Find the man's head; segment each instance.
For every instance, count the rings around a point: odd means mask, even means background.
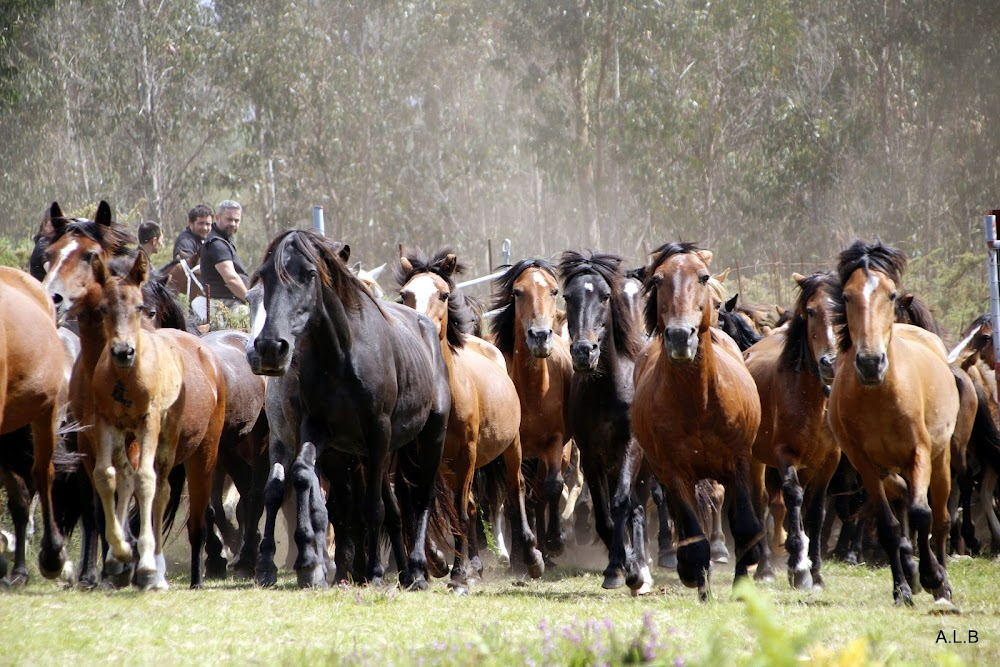
[[[219,204],[216,225],[220,233],[228,239],[235,235],[240,225],[242,217],[242,208],[240,204],[232,200],[225,200]]]
[[[162,247],[162,231],[160,225],[153,221],[145,221],[140,223],[138,230],[138,238],[140,246],[146,250],[148,255],[152,255],[158,252]]]
[[[213,219],[213,214],[211,208],[205,204],[198,204],[188,212],[188,227],[193,234],[203,241],[207,238],[211,230]]]

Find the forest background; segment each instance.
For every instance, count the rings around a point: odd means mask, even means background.
[[[587,248],[619,252],[639,266],[648,252],[667,240],[694,241],[716,252],[715,269],[740,268],[731,290],[750,300],[789,304],[795,295],[789,274],[831,267],[839,250],[856,237],[877,238],[906,250],[912,264],[903,286],[924,295],[951,334],[987,309],[981,216],[1000,205],[997,189],[1000,151],[1000,4],[992,0],[604,0],[372,2],[245,0],[4,0],[0,16],[0,262],[24,266],[43,210],[54,199],[75,214],[92,214],[99,199],[109,200],[122,223],[156,220],[165,227],[168,250],[191,205],[234,197],[245,205],[237,246],[252,268],[269,239],[284,228],[310,226],[312,206],[324,206],[327,235],[350,242],[354,258],[373,266],[395,258],[400,243],[432,251],[449,243],[481,276],[498,257],[499,240],[513,240],[513,259]]]

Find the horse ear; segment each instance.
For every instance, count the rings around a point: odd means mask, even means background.
[[[399,261],[404,276],[409,276],[413,272],[413,268],[412,264],[407,257],[401,254]]]
[[[377,280],[379,276],[383,271],[387,265],[384,263],[373,270],[369,271],[369,275],[373,280]]]
[[[104,262],[99,254],[94,254],[90,260],[90,266],[96,281],[102,288],[106,285],[110,278],[110,274]]]
[[[710,264],[714,255],[710,250],[698,249],[696,253],[708,267]]]
[[[51,205],[49,210],[49,214],[51,218],[64,217],[64,214],[58,202],[53,201]]]
[[[780,319],[784,317],[785,317],[786,313],[787,313],[786,309],[779,305],[775,305],[775,309]]]
[[[739,296],[739,292],[724,304],[724,310],[728,312],[732,312],[736,309],[737,301]]]
[[[148,277],[149,273],[149,262],[145,252],[140,251],[137,256],[129,273],[128,277],[130,281],[137,285],[142,285]]]
[[[342,261],[346,264],[349,260],[351,252],[351,249],[349,245],[345,243],[339,251],[338,255]]]
[[[793,280],[800,286],[804,284],[807,278],[801,274],[794,272],[792,275]]]
[[[351,271],[356,275],[360,272],[362,264],[359,260],[358,262],[351,266]]]
[[[912,304],[915,294],[908,292],[899,297],[899,302],[900,306],[908,310]]]
[[[731,271],[731,267],[726,269],[722,272],[713,276],[714,279],[720,283],[724,283],[728,276]]]
[[[452,276],[457,266],[457,256],[453,253],[449,253],[442,261],[440,266],[446,276]]]
[[[109,204],[105,201],[101,200],[98,206],[97,212],[95,216],[95,222],[107,226],[111,226],[112,222],[112,212]]]
[[[58,233],[62,233],[69,223],[66,219],[64,214],[60,206],[57,202],[53,201],[48,212],[49,217],[54,230]]]

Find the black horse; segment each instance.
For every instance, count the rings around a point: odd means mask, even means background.
[[[365,458],[366,581],[379,585],[383,576],[379,539],[386,511],[382,493],[390,454],[399,450],[396,490],[404,499],[409,521],[405,527],[410,549],[406,568],[399,574],[403,586],[426,589],[427,563],[425,553],[429,509],[440,465],[450,401],[446,370],[434,326],[427,317],[402,305],[376,300],[351,273],[338,254],[340,248],[320,234],[306,230],[288,230],[272,240],[251,282],[262,286],[263,293],[246,357],[256,373],[281,376],[294,369],[298,382],[283,381],[286,397],[269,395],[268,401],[284,399],[296,402],[290,411],[298,420],[299,452],[290,472],[298,497],[298,525],[295,535],[299,553],[295,565],[300,586],[326,586],[326,560],[322,552],[329,513],[323,504],[316,467],[329,478],[338,556],[353,552],[353,532],[338,530],[338,517],[353,514],[349,495],[346,503],[335,501],[350,484],[350,471],[331,462],[330,452]],[[267,517],[260,559],[273,555],[273,524],[283,491],[284,468],[272,451],[272,469],[265,492]]]
[[[609,551],[609,563],[604,572],[603,588],[618,588],[627,583],[631,589],[647,592],[653,583],[645,557],[645,503],[649,494],[649,469],[643,467],[642,451],[632,433],[630,412],[634,390],[632,376],[638,345],[629,306],[621,286],[625,276],[621,269],[622,258],[612,254],[592,253],[587,256],[568,250],[562,254],[559,270],[562,279],[574,372],[569,399],[570,426],[580,450],[582,467],[593,501],[597,532]],[[631,525],[631,550],[626,543],[626,528]]]

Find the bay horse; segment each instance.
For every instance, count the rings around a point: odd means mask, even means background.
[[[57,439],[57,431],[66,394],[62,346],[56,326],[56,315],[51,301],[38,281],[26,273],[12,268],[0,267],[0,435],[15,434],[26,427],[31,428],[33,460],[31,471],[33,486],[40,496],[43,518],[43,534],[39,556],[39,569],[45,578],[55,578],[61,575],[66,558],[63,537],[56,522],[52,499],[52,491],[55,469],[53,461]],[[15,564],[15,574],[27,576],[22,553]],[[19,438],[4,442],[4,449],[18,448]],[[18,550],[24,549],[24,535],[19,535]],[[44,350],[60,352],[40,355]]]
[[[200,249],[196,253],[186,258],[176,257],[155,272],[164,278],[166,286],[176,294],[185,296],[189,308],[196,297],[204,297],[204,293],[200,270]]]
[[[833,293],[838,287],[835,276],[828,272],[819,272],[808,276],[792,274],[800,291],[788,325],[761,339],[744,353],[747,367],[753,377],[760,397],[762,418],[753,447],[754,458],[762,465],[777,468],[789,523],[785,547],[788,553],[788,576],[793,588],[821,587],[822,530],[827,489],[840,460],[840,452],[826,419],[827,393],[832,382],[838,344],[833,327]],[[757,485],[758,512],[764,511],[764,474],[761,468],[753,477]],[[757,578],[770,576],[766,547],[757,571]],[[782,519],[775,516],[776,532]]]
[[[751,472],[751,449],[761,418],[759,397],[753,380],[734,341],[726,334],[712,325],[713,298],[708,283],[712,253],[689,243],[667,243],[654,251],[644,288],[648,297],[645,312],[646,330],[654,335],[636,361],[632,417],[634,432],[656,476],[665,485],[666,497],[678,534],[677,571],[683,585],[697,588],[700,600],[708,600],[710,580],[710,548],[696,510],[695,484],[703,478],[716,479],[733,494],[728,516],[736,547],[736,580],[746,577],[749,565],[758,562],[762,532],[752,497]]]
[[[602,587],[614,590],[626,584],[637,594],[648,593],[652,585],[645,549],[645,504],[650,492],[650,473],[631,428],[634,359],[639,350],[629,303],[623,290],[625,277],[621,267],[623,258],[613,254],[566,251],[562,254],[558,269],[565,301],[570,342],[570,353],[574,370],[569,397],[569,423],[580,451],[581,466],[592,497],[597,532],[608,550],[609,558]],[[629,527],[631,540],[627,540],[626,532]]]
[[[426,545],[429,510],[441,460],[450,405],[447,371],[434,324],[425,316],[401,304],[377,301],[352,275],[332,242],[312,230],[287,230],[273,239],[251,281],[262,286],[261,319],[255,320],[247,357],[255,373],[282,376],[295,365],[298,378],[286,399],[296,399],[300,450],[291,471],[299,506],[296,540],[299,551],[296,567],[300,586],[325,586],[326,563],[321,551],[329,516],[322,502],[317,473],[319,467],[327,475],[333,500],[346,489],[343,466],[327,466],[330,451],[363,458],[365,471],[364,514],[368,529],[366,580],[379,585],[384,575],[379,540],[386,511],[382,495],[390,453],[399,452],[396,491],[412,499],[407,505],[410,549],[406,567],[400,571],[400,582],[407,588],[426,589]],[[266,492],[267,526],[271,528],[278,505],[271,502],[285,472],[280,464],[273,467]],[[350,545],[351,535],[338,530],[336,516],[334,526],[338,552]],[[334,502],[335,514],[353,510]]]
[[[553,332],[559,288],[553,264],[543,259],[525,259],[516,263],[494,281],[493,310],[499,310],[490,323],[494,342],[504,357],[508,372],[517,390],[521,405],[520,433],[523,460],[535,459],[538,463],[529,497],[529,516],[534,516],[543,555],[548,559],[561,555],[565,547],[559,508],[564,480],[563,474],[571,453],[571,433],[565,416],[573,370],[567,342]]]
[[[841,286],[834,294],[839,350],[829,402],[829,422],[837,442],[861,477],[877,515],[879,540],[888,555],[893,578],[894,603],[912,605],[915,567],[912,561],[912,549],[887,499],[882,479],[887,472],[898,471],[908,483],[908,519],[918,538],[920,584],[939,601],[950,603],[952,592],[948,582],[945,557],[949,522],[947,506],[951,488],[951,442],[959,412],[959,393],[940,338],[915,326],[896,323],[895,303],[899,296],[899,283],[907,264],[905,254],[880,242],[870,244],[857,240],[840,254],[837,271]]]
[[[502,456],[506,476],[507,502],[516,544],[520,545],[531,576],[536,579],[544,573],[544,564],[525,513],[525,485],[521,470],[521,445],[520,436],[521,406],[516,389],[504,366],[497,363],[498,349],[490,356],[480,351],[491,343],[481,340],[478,346],[466,346],[474,315],[455,285],[455,277],[467,269],[448,247],[429,258],[417,249],[401,255],[395,276],[403,303],[428,316],[437,328],[452,398],[442,463],[445,478],[455,492],[459,523],[456,539],[456,551],[450,585],[455,591],[466,592],[468,583],[464,560],[466,539],[471,566],[481,577],[482,567],[478,554],[477,521],[478,514],[472,493],[475,470]],[[496,498],[491,501],[480,499],[486,506],[495,506],[500,500]]]
[[[126,276],[113,276],[98,254],[89,261],[102,294],[99,309],[102,314],[107,343],[92,373],[93,410],[84,421],[94,425],[95,455],[89,468],[106,518],[106,535],[113,557],[123,564],[131,561],[132,549],[123,528],[133,491],[139,508],[138,560],[135,580],[140,588],[168,588],[163,550],[163,520],[170,494],[167,477],[174,465],[183,463],[187,477],[190,508],[188,531],[191,547],[191,588],[202,585],[201,554],[206,536],[206,515],[209,505],[220,437],[226,416],[226,389],[224,372],[215,354],[197,336],[174,329],[145,330],[142,325],[143,297],[141,287],[149,275],[148,257],[140,251]],[[135,471],[128,455],[127,438],[131,433],[137,439],[139,454]]]

